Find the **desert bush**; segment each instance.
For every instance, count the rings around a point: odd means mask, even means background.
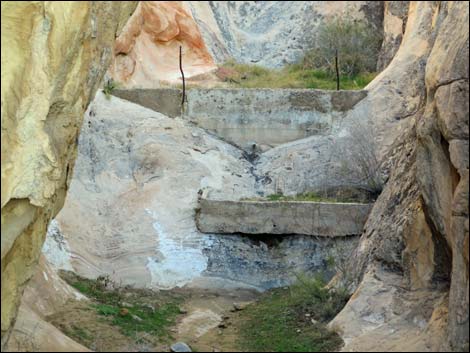
[[[342,19],[334,19],[319,28],[316,47],[308,52],[304,57],[301,63],[305,69],[325,69],[330,75],[335,72],[335,58],[336,50],[338,53],[340,74],[351,77],[366,72],[371,72],[375,71],[377,59],[381,44],[381,34],[375,29],[362,22]]]
[[[370,199],[375,200],[383,189],[384,181],[382,173],[381,164],[378,155],[378,146],[375,137],[374,127],[364,122],[357,121],[348,128],[347,135],[337,139],[332,142],[331,151],[331,160],[335,162],[335,167],[329,172],[336,175],[326,175],[325,186],[333,179],[343,187],[347,187],[364,191],[368,193]]]
[[[107,99],[110,99],[112,92],[119,87],[119,83],[111,79],[107,79],[109,80],[106,80],[102,91],[105,95]]]

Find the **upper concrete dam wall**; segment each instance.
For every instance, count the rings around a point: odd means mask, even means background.
[[[178,89],[152,89],[118,90],[112,93],[119,97],[139,104],[172,117],[180,116],[209,131],[228,142],[248,151],[263,151],[278,145],[314,135],[327,135],[332,133],[340,122],[344,114],[352,108],[367,95],[367,91],[330,91],[307,89],[201,89],[192,88],[186,92],[186,100],[184,111],[181,109],[182,91]]]

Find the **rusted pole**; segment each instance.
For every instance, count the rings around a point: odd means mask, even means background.
[[[182,65],[182,46],[180,46],[179,51],[179,65],[182,78],[183,90],[182,95],[182,99],[181,106],[182,104],[182,109],[184,109],[185,97],[185,79],[183,70]]]
[[[335,61],[336,79],[336,90],[339,90],[340,88],[340,80],[339,76],[338,61],[338,51],[339,50],[335,49]]]

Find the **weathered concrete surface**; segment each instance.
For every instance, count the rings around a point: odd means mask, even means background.
[[[344,114],[351,109],[368,94],[364,91],[329,91],[305,89],[192,89],[187,92],[187,106],[184,117],[197,125],[214,133],[225,140],[247,150],[251,150],[254,143],[264,149],[284,143],[314,135],[327,135],[333,132]]]
[[[14,322],[23,289],[34,272],[50,219],[61,209],[72,173],[76,152],[76,141],[86,107],[94,95],[111,60],[115,38],[135,8],[136,2],[91,1],[87,2],[28,2],[2,1],[1,6],[1,38],[2,44],[1,65],[1,213],[1,333],[3,346]]]
[[[298,234],[331,237],[354,235],[362,233],[363,227],[372,205],[368,204],[346,203],[334,203],[291,201],[274,202],[270,201],[233,201],[201,199],[196,217],[197,226],[200,231],[206,233],[233,233],[256,234]]]
[[[187,100],[183,114],[181,107],[182,91],[178,89],[159,88],[157,89],[137,89],[115,90],[112,94],[117,97],[125,99],[171,117],[182,116],[196,125],[209,131],[228,142],[248,151],[262,151],[281,144],[314,135],[328,135],[335,132],[345,113],[350,110],[367,95],[367,91],[338,91],[303,89],[209,89],[191,88],[186,93]]]
[[[160,88],[158,89],[119,89],[113,90],[112,95],[124,99],[168,116],[173,117],[181,116],[182,111],[181,107],[182,97],[182,90],[169,88]]]

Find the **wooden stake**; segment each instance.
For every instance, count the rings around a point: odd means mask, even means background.
[[[182,105],[182,109],[184,109],[185,97],[185,79],[183,70],[182,65],[182,46],[180,46],[179,55],[179,65],[182,78],[183,90],[182,96],[182,100],[181,105]]]
[[[338,67],[338,51],[339,50],[335,49],[335,61],[336,79],[336,89],[339,90],[340,88],[339,70]]]

